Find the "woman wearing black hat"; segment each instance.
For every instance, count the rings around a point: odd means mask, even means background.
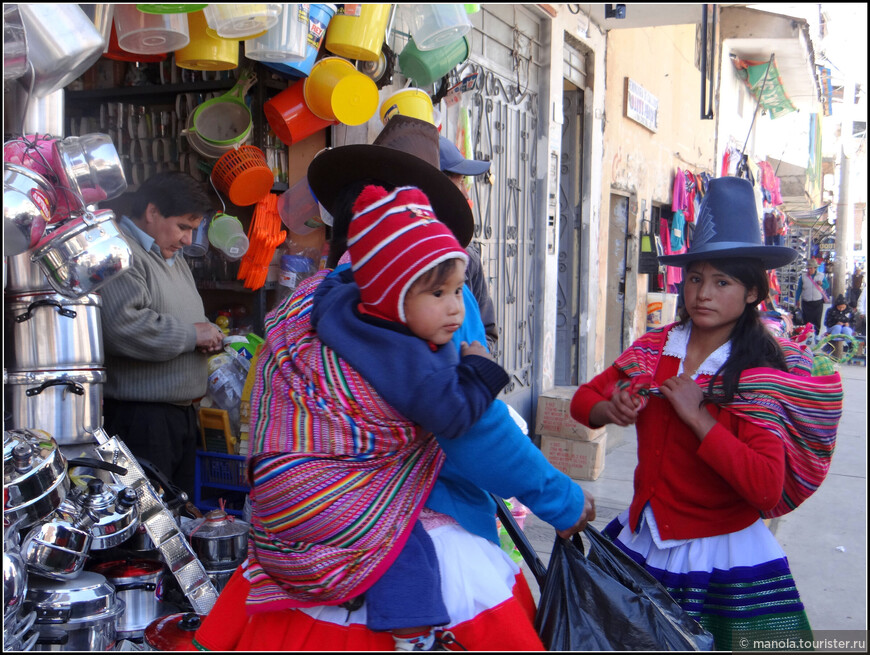
[[[717,651],[742,647],[739,631],[808,637],[810,628],[784,553],[762,519],[792,511],[822,483],[830,463],[842,401],[840,376],[810,377],[813,354],[791,342],[775,338],[762,324],[756,305],[768,296],[767,270],[786,265],[798,255],[789,248],[763,245],[751,184],[739,178],[713,179],[702,203],[693,242],[686,253],[659,258],[663,263],[684,265],[683,305],[679,322],[647,333],[622,354],[609,369],[579,388],[572,401],[571,416],[589,427],[636,424],[639,451],[632,504],[603,531],[659,580],[690,615],[714,635]]]
[[[543,648],[533,624],[534,604],[522,571],[500,547],[491,492],[505,498],[514,496],[565,535],[576,533],[595,517],[594,499],[550,464],[511,418],[507,405],[496,399],[468,431],[454,439],[436,438],[446,457],[425,504],[426,526],[440,564],[442,596],[451,621],[445,628],[466,650],[539,650]],[[471,210],[461,191],[438,168],[438,130],[426,122],[400,116],[391,119],[373,145],[349,145],[321,152],[309,166],[308,178],[312,191],[334,218],[330,264],[342,268],[353,204],[366,184],[378,184],[385,188],[413,185],[424,191],[437,218],[448,226],[464,249],[474,231]],[[249,560],[234,574],[195,637],[198,645],[210,650],[354,650],[393,650],[391,634],[367,629],[367,605],[360,603],[302,603],[276,601],[264,567],[257,566],[257,558],[277,558],[283,545],[276,541],[273,548],[265,548],[251,550]],[[292,425],[287,416],[275,417],[268,406],[253,411],[251,462],[275,452],[275,431],[267,430],[270,419]],[[260,354],[254,400],[289,368],[288,358],[267,339],[267,346]],[[466,285],[463,290],[466,317],[453,342],[484,342],[485,337],[475,299]],[[383,380],[388,361],[368,363],[356,357],[354,368],[383,396],[377,380]],[[267,317],[267,335],[272,322],[294,320],[288,308],[301,293],[312,291],[303,288]],[[255,523],[268,521],[267,507],[260,508],[256,487],[251,492]],[[371,514],[391,499],[373,495]],[[350,531],[346,536],[349,543],[366,536]],[[338,343],[331,345],[338,356],[349,358]],[[304,432],[308,426],[300,419],[291,429]],[[359,430],[359,440],[373,438],[371,431]],[[319,582],[320,570],[313,566],[310,574]]]

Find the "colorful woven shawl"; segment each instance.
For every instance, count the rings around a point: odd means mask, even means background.
[[[807,348],[780,338],[790,372],[761,367],[744,371],[740,378],[739,389],[732,402],[723,406],[738,416],[773,432],[782,439],[786,450],[786,476],[782,497],[776,507],[762,515],[766,518],[780,516],[793,510],[814,492],[826,477],[834,450],[837,427],[842,411],[843,390],[839,374],[811,377],[812,355]],[[631,378],[633,388],[644,387],[646,392],[655,391],[654,377],[668,333],[675,324],[648,332],[637,340],[614,362],[615,366]],[[711,376],[698,375],[697,382],[706,390]],[[715,384],[714,390],[721,391],[721,384]]]
[[[252,586],[247,602],[249,613],[345,602],[366,590],[392,562],[404,544],[445,458],[435,439],[402,417],[357,373],[318,339],[309,322],[315,289],[328,270],[304,281],[291,299],[281,305],[266,319],[266,345],[259,357],[252,399],[251,453],[248,464],[253,512],[246,574]]]

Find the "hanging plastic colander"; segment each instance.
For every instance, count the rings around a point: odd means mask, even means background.
[[[238,206],[248,206],[254,204],[266,196],[270,191],[274,182],[274,174],[267,164],[265,155],[261,149],[255,146],[245,145],[228,152],[221,156],[215,164],[211,173],[211,179],[217,190],[229,197],[232,203]]]
[[[190,131],[194,132],[208,144],[219,146],[232,146],[244,142],[250,134],[252,127],[252,115],[244,99],[247,92],[256,81],[256,75],[249,69],[244,69],[234,87],[225,94],[207,101],[199,105],[191,116]]]

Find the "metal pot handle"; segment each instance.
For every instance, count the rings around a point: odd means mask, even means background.
[[[73,468],[78,466],[91,468],[95,468],[108,471],[116,474],[122,476],[126,475],[129,471],[125,468],[96,458],[81,457],[67,460],[68,467]]]
[[[70,633],[66,632],[62,635],[58,636],[45,636],[41,634],[36,640],[36,644],[41,645],[67,645],[69,638],[69,634]]]
[[[39,394],[47,388],[53,386],[64,385],[68,387],[68,390],[77,395],[84,396],[84,388],[80,385],[72,381],[60,379],[61,380],[50,380],[45,382],[38,387],[34,387],[26,390],[26,396],[31,397]]]
[[[46,299],[33,302],[29,305],[26,312],[15,317],[16,322],[21,323],[30,319],[32,311],[37,307],[42,306],[52,306],[56,307],[60,315],[70,318],[75,318],[77,315],[75,311],[63,307],[58,301]]]
[[[56,610],[51,610],[43,608],[36,608],[37,622],[46,624],[67,623],[71,616],[71,609],[67,608]]]
[[[136,582],[138,583],[118,584],[115,585],[115,591],[117,592],[137,590],[156,591],[157,587],[156,583]]]

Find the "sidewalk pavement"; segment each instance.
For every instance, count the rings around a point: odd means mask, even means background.
[[[771,521],[770,527],[788,557],[794,578],[814,630],[867,630],[867,415],[867,367],[842,364],[839,368],[844,388],[844,408],[839,427],[835,453],[827,478],[815,494],[794,511]],[[613,518],[629,506],[633,492],[633,472],[636,465],[636,436],[633,429],[610,425],[607,429],[609,446],[603,471],[596,481],[576,481],[595,498],[597,515],[593,525],[600,530]],[[544,564],[547,566],[556,531],[531,513],[525,520],[524,531]],[[536,601],[540,593],[537,583],[524,563],[523,567]]]

